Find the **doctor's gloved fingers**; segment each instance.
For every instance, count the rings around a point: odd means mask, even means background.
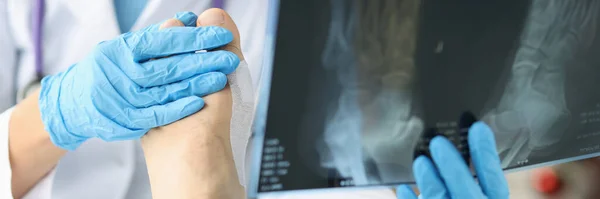
[[[161,24],[158,29],[161,30],[166,28],[177,27],[182,27],[185,25],[182,22],[176,19],[171,19],[167,20],[162,23]]]
[[[159,23],[151,25],[147,27],[140,30],[138,31],[141,32],[147,32],[158,31],[165,28],[177,26],[184,26],[184,24],[179,20],[175,18],[171,18],[171,19],[164,20]]]
[[[484,123],[482,122],[477,122],[470,127],[468,137],[468,141],[470,148],[470,153],[473,165],[475,169],[479,183],[487,197],[491,199],[504,199],[509,197],[509,191],[507,181],[502,170],[500,160],[496,148],[493,131]]]
[[[232,52],[219,50],[221,51],[216,51],[196,53],[189,53],[158,59],[148,61],[140,64],[141,67],[122,68],[132,81],[142,87],[149,87],[173,83],[201,74],[209,72],[219,72],[229,74],[236,70],[241,60]]]
[[[445,185],[445,184],[440,175],[438,170],[434,164],[430,159],[425,156],[418,156],[413,163],[413,171],[415,179],[421,195],[424,198],[439,199],[443,199],[450,198],[449,192]]]
[[[124,110],[122,116],[117,118],[118,119],[117,123],[129,129],[148,129],[163,126],[175,122],[201,110],[204,106],[204,100],[197,96],[190,96],[162,105],[157,105],[146,108],[141,108],[137,109],[133,108]]]
[[[203,50],[209,50],[224,46],[231,42],[233,39],[233,34],[228,30],[224,28],[213,26],[207,27],[173,27],[154,32],[137,32],[133,34],[125,34],[123,38],[127,44],[131,44],[130,48],[132,51],[134,61],[141,62],[151,59],[155,59],[174,55],[193,52]]]
[[[103,132],[97,133],[97,138],[107,142],[120,141],[129,140],[133,140],[141,138],[144,135],[150,130],[150,128],[146,129],[130,129],[119,125],[115,122],[114,124],[108,125],[106,126],[111,126],[111,132]]]
[[[417,197],[416,195],[410,186],[406,185],[401,185],[397,187],[396,190],[397,199],[417,199]]]
[[[174,17],[174,18],[167,20],[160,24],[158,30],[161,30],[165,28],[176,27],[184,27],[182,26],[191,27],[195,27],[198,16],[195,14],[191,12],[178,12]]]
[[[198,17],[195,13],[185,11],[187,12],[179,12],[173,17],[176,19],[180,21],[187,27],[196,27],[196,22],[198,18]]]
[[[142,88],[139,92],[128,95],[123,95],[129,103],[138,108],[143,108],[155,105],[160,105],[172,102],[185,97],[194,96],[204,97],[205,96],[219,91],[225,88],[227,82],[227,78],[225,74],[218,72],[209,72],[192,77],[175,83],[149,88]]]
[[[463,198],[468,199],[483,198],[484,196],[481,189],[475,180],[466,163],[453,144],[447,139],[442,136],[436,136],[431,140],[430,145],[431,154],[434,163],[437,167],[442,178],[452,198]]]
[[[170,19],[164,20],[159,23],[151,25],[140,30],[138,31],[144,32],[153,31],[157,31],[161,29],[165,24],[166,23],[171,23],[175,22],[174,20],[181,22],[181,24],[173,24],[167,27],[180,26],[184,26],[195,27],[195,23],[197,19],[197,15],[192,12],[178,12],[174,17]]]

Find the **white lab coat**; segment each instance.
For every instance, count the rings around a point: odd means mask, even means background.
[[[138,141],[127,141],[106,143],[99,140],[89,140],[76,150],[67,153],[55,168],[28,193],[24,198],[39,199],[53,198],[68,199],[124,199],[151,198],[146,167],[141,149]],[[113,0],[95,0],[91,1],[69,0],[46,0],[46,13],[43,25],[44,37],[43,49],[44,53],[44,73],[54,75],[85,57],[99,41],[112,39],[120,34],[114,10]],[[34,78],[35,71],[33,49],[30,25],[32,0],[0,0],[0,113],[13,105],[17,88],[22,88]],[[255,89],[260,79],[267,15],[267,0],[225,0],[225,9],[233,18],[240,29],[242,49],[248,64]],[[149,0],[146,7],[131,30],[136,30],[169,18],[179,11],[192,11],[198,14],[210,7],[211,0]],[[8,122],[12,110],[0,114],[0,198],[11,198],[10,177],[11,170],[8,155]],[[354,191],[347,196],[359,196]],[[323,195],[326,199],[333,195]],[[236,164],[244,160],[236,160]],[[381,199],[380,193],[376,194]]]

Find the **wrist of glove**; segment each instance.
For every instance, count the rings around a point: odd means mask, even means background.
[[[67,71],[43,78],[39,104],[42,114],[42,121],[54,144],[68,150],[74,150],[86,140],[90,138],[98,138],[109,141],[137,139],[153,128],[166,125],[181,119],[198,111],[204,106],[203,96],[222,90],[228,81],[226,75],[236,70],[240,60],[233,52],[220,50],[212,51],[233,41],[233,34],[224,28],[216,27],[181,27],[158,30],[160,24],[156,24],[137,32],[123,34],[115,39],[101,43],[82,61],[72,66]],[[179,13],[175,17],[187,25],[194,25],[197,19],[193,13]]]

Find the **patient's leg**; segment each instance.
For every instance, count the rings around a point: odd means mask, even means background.
[[[568,125],[570,115],[565,103],[565,71],[567,66],[574,63],[574,58],[588,48],[594,38],[597,15],[600,9],[598,0],[576,0],[572,1],[560,0],[534,0],[531,6],[530,13],[526,23],[511,71],[511,76],[497,107],[482,118],[494,129],[499,152],[504,152],[508,155],[502,161],[504,167],[511,165],[513,161],[524,160],[532,150],[544,148],[558,142]]]

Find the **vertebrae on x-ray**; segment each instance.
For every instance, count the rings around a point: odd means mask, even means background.
[[[318,148],[322,156],[322,166],[337,169],[342,177],[352,178],[356,185],[391,182],[411,179],[410,174],[414,148],[423,129],[423,121],[411,114],[412,82],[415,66],[414,56],[416,41],[419,0],[332,0],[332,19],[323,60],[324,68],[337,71],[339,84],[343,87],[336,108],[326,126],[324,137],[328,149]],[[568,125],[570,115],[565,103],[565,67],[571,64],[576,55],[585,51],[596,35],[597,14],[600,10],[600,0],[533,0],[510,71],[511,76],[505,87],[504,92],[496,108],[483,114],[483,119],[495,132],[499,152],[505,154],[501,161],[505,168],[527,157],[531,151],[553,145],[558,141]],[[365,161],[372,161],[376,166],[376,172],[369,172]]]

